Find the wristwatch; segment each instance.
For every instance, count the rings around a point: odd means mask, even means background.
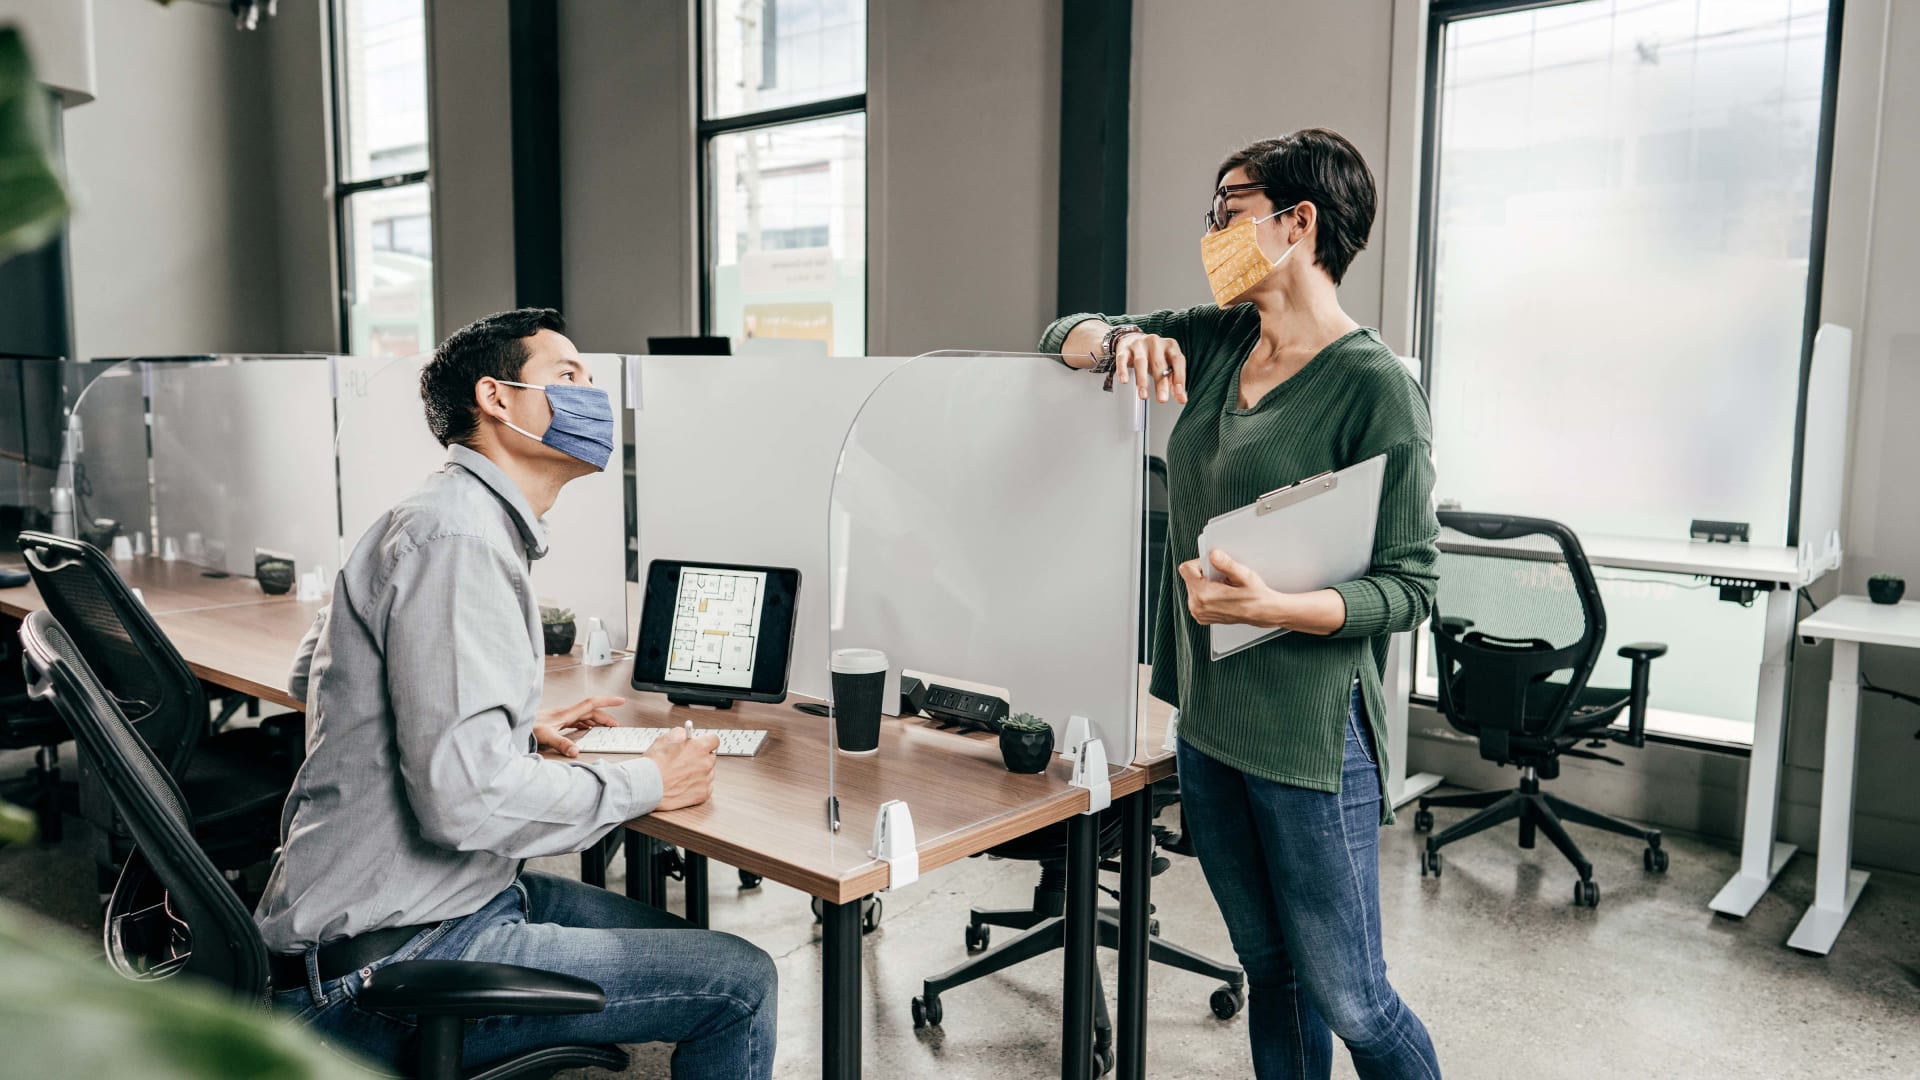
[[[1125,335],[1143,332],[1139,326],[1132,324],[1123,324],[1110,327],[1103,337],[1092,371],[1107,375],[1102,388],[1110,392],[1113,387],[1116,364],[1116,349],[1119,342]]]

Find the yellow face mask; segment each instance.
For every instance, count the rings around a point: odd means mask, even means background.
[[[1245,217],[1224,229],[1206,234],[1202,239],[1203,267],[1217,305],[1224,309],[1262,281],[1285,261],[1300,241],[1295,241],[1278,259],[1269,261],[1258,243],[1256,225],[1294,209],[1289,207],[1262,218]]]

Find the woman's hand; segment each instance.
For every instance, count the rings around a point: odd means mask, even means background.
[[[1188,607],[1193,618],[1201,625],[1241,624],[1267,628],[1284,626],[1288,597],[1266,585],[1259,575],[1219,550],[1211,552],[1212,565],[1226,580],[1217,582],[1206,577],[1206,561],[1195,559],[1181,563],[1178,570],[1186,586]]]
[[[1187,402],[1185,379],[1187,361],[1177,342],[1173,339],[1140,332],[1123,335],[1115,346],[1116,373],[1119,382],[1136,384],[1140,400],[1147,400],[1151,392],[1160,402],[1177,401],[1183,404]]]
[[[624,704],[624,699],[617,697],[591,697],[566,707],[544,711],[538,714],[533,728],[538,749],[553,751],[568,757],[577,757],[579,752],[568,733],[581,733],[593,727],[617,727],[617,721],[603,710]]]

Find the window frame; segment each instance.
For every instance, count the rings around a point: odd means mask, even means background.
[[[331,185],[336,277],[336,329],[341,353],[352,351],[352,240],[348,232],[349,204],[354,196],[367,192],[417,185],[425,185],[429,198],[428,220],[430,235],[437,234],[430,179],[432,155],[432,85],[430,56],[423,78],[428,114],[428,168],[358,181],[346,180],[344,116],[348,113],[346,65],[343,49],[346,16],[342,0],[326,0],[330,91],[329,127],[332,165]],[[437,340],[437,326],[427,328],[429,340]],[[426,1],[422,0],[424,18]]]
[[[714,139],[721,136],[843,116],[867,114],[868,91],[832,98],[712,119],[706,117],[710,91],[707,82],[708,0],[694,0],[694,92],[693,96],[695,180],[699,218],[697,230],[698,334],[712,334],[712,298],[717,238],[715,234],[717,210],[710,159]],[[863,293],[871,300],[871,278],[863,250]],[[870,131],[865,154],[870,162],[872,141]],[[863,202],[863,214],[870,212],[870,203]],[[863,234],[870,237],[870,216]],[[870,91],[871,64],[865,80]],[[871,15],[866,18],[871,31]]]
[[[1586,0],[1431,0],[1427,16],[1414,277],[1413,353],[1420,358],[1420,383],[1430,398],[1436,358],[1433,352],[1433,314],[1437,260],[1436,227],[1441,134],[1441,88],[1445,72],[1444,34],[1452,24],[1476,18],[1563,6]],[[1802,494],[1807,397],[1815,335],[1820,328],[1845,0],[1828,0],[1819,127],[1816,140],[1807,276],[1787,511],[1786,547],[1798,545],[1798,520]],[[1752,746],[1648,731],[1647,741],[1744,756],[1750,755]],[[1413,703],[1438,709],[1437,697],[1416,691],[1428,649],[1425,626],[1416,630],[1410,659]]]

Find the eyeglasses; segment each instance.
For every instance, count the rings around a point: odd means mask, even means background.
[[[1241,184],[1221,186],[1214,193],[1211,206],[1204,216],[1204,223],[1207,231],[1212,232],[1226,227],[1238,211],[1228,210],[1225,204],[1228,197],[1244,192],[1264,190],[1267,185],[1260,183]]]

